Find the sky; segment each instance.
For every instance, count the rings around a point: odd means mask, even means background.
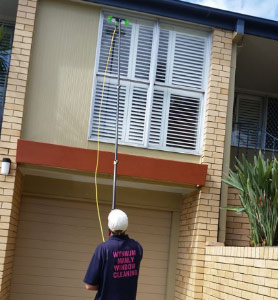
[[[181,0],[184,1],[202,5],[221,9],[240,13],[264,18],[278,21],[278,0]]]

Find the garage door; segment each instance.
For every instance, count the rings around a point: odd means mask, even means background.
[[[16,248],[16,253],[11,291],[10,300],[58,300],[81,299],[94,299],[92,292],[84,289],[82,281],[93,251],[101,241],[99,227],[96,215],[95,205],[89,203],[29,197],[24,197],[22,201]],[[168,258],[171,224],[171,212],[125,207],[124,210],[128,213],[130,222],[129,235],[140,242],[144,249],[144,257],[140,271],[138,295],[137,300],[164,300],[166,291]],[[106,229],[106,220],[110,207],[102,205],[101,209],[104,225]]]

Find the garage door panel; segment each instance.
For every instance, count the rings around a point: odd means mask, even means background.
[[[55,201],[48,202],[48,198],[31,197],[25,196],[24,199],[24,204],[27,205],[33,204],[38,205],[42,205],[45,207],[68,208],[72,208],[80,210],[81,209],[80,202],[76,201],[59,200],[54,202]],[[167,220],[169,220],[169,212],[167,211],[161,211],[150,209],[137,208],[124,206],[119,204],[118,208],[125,210],[130,216],[136,216],[140,213],[140,216],[146,216],[152,218],[153,218],[154,212],[156,216],[156,220],[161,218]],[[94,210],[93,206],[92,208],[92,203],[86,202],[82,202],[82,210]],[[111,209],[108,205],[103,205],[102,201],[100,199],[99,203],[103,206],[100,207],[100,211],[104,211],[106,212],[110,210]]]
[[[45,209],[50,208],[62,208],[65,212],[71,210],[71,209],[79,211],[85,211],[89,212],[92,211],[95,215],[95,210],[91,203],[86,202],[82,202],[82,207],[81,209],[80,202],[72,201],[60,200],[56,202],[46,203],[45,198],[41,198],[25,197],[25,200],[23,210],[26,204],[29,209],[35,209],[40,206]],[[138,217],[138,213],[142,218],[147,217],[153,219],[154,212],[158,223],[160,219],[169,222],[169,211],[159,211],[151,209],[143,209],[123,206],[119,204],[118,208],[125,210],[131,218]],[[99,201],[100,205],[100,212],[106,213],[112,209],[108,206],[103,204],[101,200]],[[34,204],[30,207],[30,204]]]
[[[28,197],[23,199],[18,232],[15,258],[10,300],[43,300],[88,299],[94,299],[93,294],[84,289],[82,281],[94,250],[101,240],[95,204]],[[169,248],[171,225],[171,213],[166,211],[160,211],[127,207],[122,207],[128,214],[130,223],[128,232],[130,236],[141,243],[144,249],[144,258],[141,265],[137,300],[164,300],[167,283]],[[106,227],[107,214],[110,210],[109,206],[101,206],[105,236],[107,232]]]
[[[155,300],[159,300],[164,299],[164,295],[163,294],[159,294],[141,293],[138,292],[136,300],[149,300],[147,299]]]
[[[100,243],[100,237],[97,236],[97,237],[99,243],[94,243],[94,244],[89,240],[88,236],[84,236],[76,234],[76,235],[73,234],[69,232],[68,235],[61,234],[57,232],[41,232],[41,234],[40,235],[39,228],[37,229],[33,229],[29,231],[33,234],[32,238],[36,240],[40,239],[43,241],[54,241],[66,243],[71,244],[80,244],[97,246]],[[23,238],[28,236],[25,231],[21,232],[20,230],[19,233],[22,233]],[[97,235],[101,233],[97,232]],[[90,237],[91,240],[94,237]]]
[[[28,248],[21,248],[21,250],[19,246],[18,251],[24,251],[24,255],[28,257],[30,257],[42,259],[43,258],[56,260],[54,259],[65,260],[70,260],[68,261],[74,260],[82,262],[83,261],[88,262],[88,258],[87,255],[84,255],[84,252],[70,251],[66,251],[48,250],[44,249]]]
[[[79,282],[74,278],[65,278],[61,277],[57,282],[57,279],[52,276],[44,276],[44,279],[46,283],[47,281],[47,286],[60,286],[64,288],[68,287],[71,288],[76,288],[80,289],[81,287],[82,289],[85,287],[81,279]],[[41,278],[36,277],[38,276],[26,275],[15,275],[13,279],[14,284],[21,285],[28,285],[32,284],[37,285],[43,285],[42,282]]]
[[[13,281],[16,275],[17,276],[35,276],[47,278],[48,277],[52,277],[56,279],[62,278],[66,278],[78,280],[78,282],[83,280],[84,276],[84,271],[86,270],[73,270],[69,271],[65,269],[54,268],[50,268],[32,267],[24,265],[25,266],[17,266],[15,274],[13,276]]]
[[[78,261],[72,261],[66,260],[51,259],[47,258],[47,259],[36,258],[24,256],[22,257],[16,256],[15,259],[15,264],[19,266],[24,266],[26,265],[26,261],[28,258],[28,266],[32,267],[51,268],[57,267],[57,268],[71,271],[72,270],[80,270],[80,265],[85,265],[85,261],[83,264]]]
[[[80,267],[83,267],[85,273],[88,264],[88,260],[83,259],[83,261],[79,260],[54,259],[52,258],[40,258],[28,257],[28,265],[31,269],[31,267],[50,268],[50,269],[55,268],[62,269],[70,271],[76,270],[80,270]],[[146,276],[150,272],[152,272],[152,269],[155,268],[157,272],[157,274],[161,274],[163,270],[167,272],[167,261],[163,261],[159,260],[156,261],[145,258],[142,264],[142,268],[146,268],[149,272],[146,272]],[[18,257],[18,255],[15,259],[15,264],[18,266],[26,266],[26,257]],[[51,275],[55,275],[54,273]]]
[[[54,206],[48,206],[44,207],[43,205],[32,204],[34,205],[30,208],[24,204],[21,210],[26,213],[31,214],[38,215],[44,217],[57,217],[63,219],[72,218],[77,219],[81,218],[85,220],[93,220],[91,219],[97,220],[96,210],[90,209],[91,210],[81,209],[72,208],[68,209]],[[109,211],[107,208],[107,212]]]
[[[72,297],[56,295],[52,295],[50,299],[49,295],[39,295],[27,293],[25,294],[21,293],[21,294],[12,292],[9,300],[49,300],[63,300],[76,299],[76,297]],[[91,300],[94,299],[93,293],[87,293],[92,295],[88,296],[83,296],[81,299],[87,300]],[[81,298],[77,298],[79,299]]]
[[[89,243],[95,242],[93,243],[97,246],[97,242],[101,242],[99,227],[99,223],[96,223],[95,226],[85,227],[80,225],[78,226],[73,226],[60,224],[46,223],[40,222],[40,226],[36,228],[36,222],[30,221],[25,219],[21,221],[21,225],[19,229],[20,235],[26,237],[32,233],[32,237],[35,238],[47,239],[48,237],[52,238],[53,232],[55,232],[55,234],[60,236],[64,234],[67,238],[69,231],[71,235],[76,236],[76,235],[85,237]],[[141,243],[159,243],[161,246],[163,241],[165,245],[169,246],[169,242],[165,239],[162,240],[161,238],[164,234],[159,233],[151,234],[142,233],[138,232],[135,227],[133,230],[131,225],[128,232],[133,231],[132,239],[136,233],[136,238],[140,240]],[[108,230],[105,231],[105,226],[104,229],[104,233],[107,238]],[[96,230],[93,232],[96,234],[92,234],[92,230]],[[96,242],[97,238],[99,240]]]
[[[83,253],[89,253],[93,251],[97,247],[98,243],[93,243],[89,242],[86,244],[81,244],[77,243],[75,244],[68,242],[63,242],[55,239],[55,243],[50,243],[50,241],[54,241],[51,237],[43,240],[27,238],[27,233],[24,236],[17,239],[17,248],[31,248],[35,249],[39,252],[41,250],[50,250],[65,251],[65,249],[69,249],[74,252]],[[168,248],[169,248],[167,243],[157,243],[155,239],[152,244],[148,241],[141,239],[138,236],[137,240],[139,240],[142,245],[145,245],[144,252],[144,257],[156,258],[157,256],[162,257],[168,257]]]
[[[152,283],[153,284],[158,286],[162,286],[166,283],[165,282],[164,278],[161,277],[161,273],[160,276],[151,276],[151,283],[150,284],[150,280],[149,278],[146,278],[146,274],[142,273],[140,273],[139,285],[147,285],[151,284]],[[166,275],[166,274],[167,273],[163,274]]]
[[[165,287],[165,286],[162,287],[161,285],[147,284],[145,285],[143,286],[145,287],[138,287],[138,293],[143,293],[141,292],[152,294],[160,294],[163,300],[163,293],[164,295],[163,291]]]
[[[37,299],[41,299],[38,297],[41,295],[48,295],[50,300],[51,298],[52,300],[52,296],[56,296],[56,295],[69,297],[70,299],[75,297],[79,299],[83,297],[87,297],[88,296],[88,292],[81,284],[79,288],[57,286],[37,284],[38,285],[32,285],[32,294],[36,294],[37,295]],[[21,293],[23,294],[30,293],[30,285],[24,284],[14,284],[13,291],[13,293]]]
[[[66,208],[69,208],[80,209],[80,202],[76,201],[59,200],[57,201],[47,201],[50,199],[37,197],[32,197],[24,196],[24,203],[22,204],[28,205],[28,208],[32,208],[33,205],[42,205],[46,207]],[[92,208],[92,204],[88,202],[82,202],[82,209],[87,210],[91,210]],[[101,206],[101,210],[104,209],[106,209],[106,207],[102,208]]]
[[[89,257],[86,252],[82,252],[72,251],[72,249],[69,250],[71,251],[61,251],[45,249],[41,248],[42,249],[34,248],[22,248],[18,247],[18,251],[24,251],[24,255],[28,257],[41,258],[57,259],[72,260],[84,261],[88,262],[88,258],[91,258],[91,254]],[[168,253],[166,252],[144,251],[144,261],[146,258],[146,265],[150,260],[155,261],[164,261],[167,265],[168,259]],[[93,248],[89,247],[88,250],[92,249]],[[151,263],[150,266],[152,266]]]
[[[91,207],[90,210],[86,209],[79,209],[73,208],[67,209],[63,207],[62,212],[58,211],[56,206],[48,206],[46,207],[42,205],[34,204],[31,209],[25,205],[20,209],[23,211],[32,214],[44,216],[58,216],[59,218],[64,217],[70,217],[81,218],[91,220],[92,216],[96,221],[97,214],[96,216],[96,210]],[[153,216],[138,216],[138,214],[133,214],[129,213],[127,209],[126,211],[130,219],[132,219],[132,224],[135,226],[141,225],[143,224],[147,226],[153,226]],[[171,219],[168,219],[156,217],[156,224],[162,229],[169,228]],[[103,215],[103,221],[107,222],[106,221],[107,213],[109,210],[108,208]],[[56,212],[53,212],[55,207]]]
[[[95,228],[97,228],[96,223],[91,224],[91,219],[94,219],[94,216],[91,216],[91,218],[78,218],[75,216],[67,216],[69,217],[54,215],[50,215],[44,214],[40,215],[36,213],[25,212],[25,214],[22,220],[37,222],[40,222],[50,224],[57,224],[75,226],[82,226],[90,228],[90,227]]]
[[[18,264],[21,265],[25,257],[28,257],[30,260],[30,264],[38,265],[38,263],[42,263],[43,260],[51,267],[56,264],[56,260],[58,260],[58,266],[62,266],[70,263],[73,267],[76,261],[79,266],[83,261],[85,266],[88,264],[88,260],[90,260],[91,256],[84,255],[84,253],[81,253],[69,251],[52,251],[41,249],[22,249],[18,248],[18,252],[19,251],[25,252],[23,257],[17,256]],[[155,258],[149,257],[147,252],[142,262],[142,266],[147,266],[150,268],[158,268],[167,269],[168,263],[168,259],[162,259],[157,257]],[[39,265],[43,267],[45,265]]]
[[[101,238],[99,228],[95,228],[94,234],[89,232],[94,230],[91,228],[86,231],[90,233],[85,234],[80,232],[80,234],[74,234],[69,230],[68,234],[61,234],[59,231],[59,226],[49,226],[49,230],[47,231],[44,230],[40,231],[40,227],[36,228],[34,225],[29,226],[28,234],[26,228],[19,228],[18,233],[21,238],[28,238],[31,233],[33,239],[38,239],[44,241],[50,240],[67,243],[78,244],[93,245],[97,246],[101,242]],[[139,241],[142,245],[152,243],[152,248],[149,250],[156,251],[164,251],[168,252],[169,245],[169,241],[165,240],[163,235],[154,234],[151,232],[156,230],[154,229],[149,231],[148,234],[143,234],[143,228],[139,234],[137,230],[132,230],[132,225],[128,233],[133,233],[129,236]],[[97,240],[96,243],[92,244],[92,240]],[[51,228],[56,228],[54,233]],[[151,235],[148,239],[146,235]],[[45,224],[41,225],[44,227]]]
[[[79,225],[74,225],[62,224],[61,222],[57,223],[43,222],[43,219],[41,219],[40,226],[38,229],[42,232],[51,232],[54,230],[58,233],[65,234],[69,234],[70,231],[73,234],[81,234],[85,235],[89,237],[92,237],[90,230],[91,229],[99,230],[99,224],[98,222],[94,222],[94,223],[88,219],[89,225],[90,226],[83,226],[83,224],[79,223],[77,224]],[[21,229],[24,231],[35,230],[34,225],[37,222],[32,219],[25,219],[21,221],[22,224]]]
[[[18,230],[23,234],[31,232],[34,234],[46,234],[50,235],[54,232],[59,236],[63,234],[75,236],[77,235],[86,237],[88,241],[93,241],[97,238],[100,233],[98,221],[94,226],[82,226],[82,224],[76,225],[69,225],[58,223],[54,223],[44,222],[43,218],[41,218],[39,228],[35,226],[37,221],[31,220],[24,218],[21,222],[21,226]],[[153,242],[160,242],[164,241],[168,245],[167,239],[162,239],[160,238],[168,234],[169,234],[169,230],[163,230],[163,232],[159,231],[159,233],[156,227],[153,234],[149,229],[147,234],[144,230],[148,229],[148,226],[138,225],[131,224],[127,232],[133,232],[132,239],[136,233],[136,238],[140,238],[140,241]],[[105,232],[105,228],[106,229],[103,223],[104,233],[107,238],[108,232],[108,228]],[[91,230],[95,230],[93,236]],[[102,242],[100,238],[99,243]],[[87,220],[91,223],[92,221]],[[38,216],[35,217],[38,218]]]
[[[36,266],[31,267],[28,263],[28,266],[24,265],[18,265],[15,271],[16,271],[14,276],[19,275],[46,277],[65,278],[71,278],[78,279],[78,282],[82,281],[84,277],[87,266],[82,270],[70,270],[66,269],[56,268],[48,268]],[[140,271],[140,275],[141,276],[144,277],[144,281],[148,283],[150,279],[153,280],[164,280],[167,275],[167,269],[157,269],[149,268],[145,267],[145,268],[142,267]],[[139,277],[139,280],[142,280],[141,277]]]
[[[58,281],[57,278],[53,277],[53,274],[49,274],[47,275],[43,272],[39,275],[43,277],[46,283],[47,281],[47,286],[58,286],[74,288],[84,288],[84,284],[83,283],[81,279],[80,281],[80,276],[79,277],[77,276],[74,278],[59,277]],[[37,275],[17,274],[13,276],[13,283],[18,285],[22,284],[23,285],[43,285],[42,282],[41,277],[40,279]],[[142,275],[144,274],[139,274],[143,276],[140,278],[139,283],[145,285],[163,286],[165,283],[164,279],[160,277],[156,276],[152,276],[152,278],[151,282]],[[75,275],[81,275],[81,278],[82,278],[84,274],[77,274]]]
[[[96,243],[80,244],[75,244],[64,242],[59,241],[55,241],[55,243],[51,243],[49,242],[54,240],[53,239],[43,240],[33,239],[21,237],[17,239],[17,248],[26,248],[28,247],[37,249],[38,251],[41,249],[45,249],[63,251],[68,247],[70,246],[70,248],[72,251],[88,253],[89,252],[96,248],[98,244]]]
[[[47,224],[57,224],[73,226],[81,226],[89,228],[99,229],[98,223],[92,224],[92,220],[98,218],[92,214],[89,218],[79,218],[76,216],[70,217],[72,216],[64,216],[45,214],[31,213],[27,211],[24,216],[23,221],[40,222]],[[129,232],[140,233],[144,233],[148,232],[152,234],[163,236],[169,234],[170,230],[165,229],[161,229],[161,226],[155,227],[149,225],[139,224],[133,224],[131,223],[129,227]],[[103,225],[107,223],[105,222],[103,221]],[[161,231],[158,232],[158,227]],[[129,219],[132,220],[132,218]]]

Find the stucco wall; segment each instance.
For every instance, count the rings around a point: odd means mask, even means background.
[[[87,140],[89,122],[96,48],[98,35],[99,18],[102,7],[62,0],[41,0],[38,4],[38,10],[36,18],[36,31],[35,31],[28,83],[22,137],[29,140],[45,142],[83,148],[96,148],[95,143]],[[194,155],[187,155],[171,152],[150,150],[134,147],[120,146],[119,151],[123,153],[190,162],[199,163],[201,157]],[[102,143],[101,150],[114,152],[114,144]]]
[[[100,9],[96,7],[65,1],[41,0],[38,4],[38,9],[36,19],[36,30],[34,36],[33,47],[24,114],[23,138],[60,144],[64,143],[82,146],[79,141],[86,141],[89,115],[94,63],[96,47],[99,15]]]

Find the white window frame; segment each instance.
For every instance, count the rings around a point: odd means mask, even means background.
[[[96,142],[97,138],[90,138],[93,115],[94,103],[96,92],[97,78],[104,75],[98,72],[100,52],[104,17],[105,14],[112,15],[117,14],[117,16],[125,18],[128,16],[136,19],[154,22],[154,27],[152,53],[152,58],[151,63],[149,80],[134,79],[128,74],[127,78],[121,78],[121,81],[126,81],[131,83],[136,82],[137,85],[144,84],[148,89],[144,138],[144,144],[140,144],[132,142],[126,142],[125,134],[123,137],[124,141],[119,140],[118,143],[122,145],[171,152],[197,155],[201,155],[202,151],[206,101],[210,61],[211,41],[212,34],[210,29],[197,26],[193,26],[176,22],[162,21],[157,18],[147,18],[144,16],[135,16],[131,13],[123,14],[123,12],[102,10],[100,13],[97,43],[93,81],[90,114],[88,130],[88,140]],[[177,147],[158,146],[148,145],[151,119],[150,117],[153,98],[153,95],[155,88],[172,90],[177,94],[188,96],[196,95],[200,96],[200,106],[198,122],[198,129],[196,146],[196,150],[188,150]],[[174,30],[192,35],[203,36],[206,40],[205,58],[202,88],[198,90],[194,88],[188,88],[172,85],[167,85],[164,83],[155,82],[158,53],[159,35],[160,28],[165,26],[169,29]],[[167,122],[164,122],[164,127],[162,131],[164,144],[167,137],[167,132],[166,128]],[[170,101],[168,101],[167,106],[168,106],[163,113],[167,115],[166,120],[163,116],[164,121],[168,120],[169,112],[169,107]],[[123,123],[123,134],[126,133],[128,119],[127,117]],[[114,142],[109,139],[101,138],[99,142],[112,144]],[[116,76],[108,74],[105,81],[109,83],[109,79],[117,79]],[[126,92],[126,98],[127,100],[130,91]],[[131,41],[130,54],[132,51],[132,43]],[[127,104],[124,110],[128,111]],[[171,51],[167,53],[170,55]]]

